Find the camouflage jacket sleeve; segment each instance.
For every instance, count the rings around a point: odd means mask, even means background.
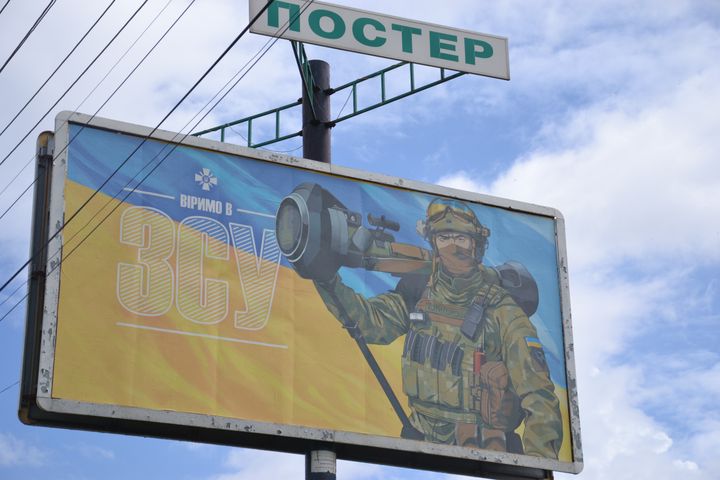
[[[514,388],[521,401],[521,406],[526,415],[524,423],[523,446],[526,454],[548,458],[557,458],[563,435],[562,422],[558,399],[554,392],[554,385],[550,379],[549,372],[542,347],[539,343],[536,330],[522,310],[511,299],[505,299],[495,309],[494,314],[499,323],[502,342],[502,353]]]
[[[407,331],[408,321],[408,311],[402,294],[392,291],[367,299],[343,283],[337,274],[329,282],[315,282],[316,288],[328,309],[343,325],[351,325],[356,322],[366,341],[373,344],[388,344]]]

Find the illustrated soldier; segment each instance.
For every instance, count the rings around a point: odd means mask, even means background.
[[[367,343],[387,345],[400,336],[405,336],[402,358],[402,388],[408,398],[412,425],[423,434],[426,441],[525,454],[556,459],[562,440],[562,425],[559,404],[536,330],[526,314],[501,285],[497,270],[481,265],[490,233],[466,204],[457,200],[437,198],[428,205],[425,222],[419,222],[418,230],[433,247],[432,273],[418,281],[416,276],[403,277],[393,291],[367,299],[345,285],[337,273],[326,281],[315,280],[316,287],[327,307],[340,322],[355,321]],[[522,440],[514,431],[524,422]]]

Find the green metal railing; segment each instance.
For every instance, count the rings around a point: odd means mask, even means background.
[[[336,88],[332,92],[333,94],[350,88],[353,101],[353,112],[346,115],[338,117],[333,123],[337,123],[386,105],[401,99],[459,77],[465,74],[462,72],[457,72],[447,75],[447,70],[443,68],[438,69],[441,77],[437,80],[417,87],[415,80],[415,64],[407,62],[401,62],[374,73],[358,79]],[[387,96],[386,81],[386,75],[390,72],[406,65],[409,65],[409,90],[399,94],[389,97]],[[379,77],[380,83],[381,100],[364,108],[358,108],[358,85]]]
[[[198,132],[191,134],[194,136],[201,136],[215,132],[220,131],[220,140],[224,142],[226,129],[232,129],[232,127],[245,123],[247,127],[245,139],[248,147],[257,148],[270,144],[296,137],[301,135],[301,131],[291,133],[284,135],[280,135],[281,113],[289,109],[300,106],[302,103],[299,98],[297,101],[241,119]],[[253,143],[253,121],[270,116],[274,116],[275,124],[275,135],[272,139],[256,143]]]
[[[415,70],[415,64],[407,62],[400,62],[391,66],[332,89],[326,93],[330,95],[349,90],[348,96],[352,98],[352,111],[345,115],[338,116],[330,125],[331,126],[414,94],[428,89],[464,75],[463,72],[449,71],[443,68],[439,68],[439,79],[422,85],[416,85]],[[298,131],[281,135],[281,116],[283,112],[303,105],[299,98],[297,101],[241,119],[201,131],[192,134],[196,137],[219,131],[221,141],[225,141],[225,130],[239,125],[246,124],[246,130],[245,140],[248,147],[257,148],[302,135],[302,131]],[[387,95],[386,75],[391,72],[404,66],[408,66],[409,88],[401,93],[391,96]],[[358,87],[367,82],[379,80],[380,86],[380,100],[365,107],[359,108]],[[257,142],[253,142],[253,122],[274,115],[274,134],[272,138]],[[305,87],[311,96],[313,87],[312,78],[307,77],[302,66],[306,64],[307,58],[300,44],[300,48],[294,47]]]

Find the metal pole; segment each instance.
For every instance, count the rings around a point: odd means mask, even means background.
[[[336,480],[336,456],[335,452],[328,450],[314,450],[306,454],[306,469],[305,476],[306,480]]]
[[[303,157],[325,163],[331,163],[331,109],[330,97],[327,92],[330,87],[330,67],[327,62],[320,60],[309,60],[307,63],[311,74],[308,87],[312,89],[312,99],[308,94],[307,88],[303,84],[302,110]]]
[[[42,132],[38,138],[36,152],[36,185],[34,193],[33,219],[34,225],[30,251],[33,258],[29,270],[29,289],[26,319],[25,344],[23,362],[21,389],[21,407],[20,414],[24,415],[26,411],[23,407],[27,402],[31,402],[36,393],[38,367],[36,365],[39,359],[36,348],[40,345],[41,327],[45,289],[47,250],[43,245],[47,242],[49,235],[48,217],[54,148],[54,134],[50,132]]]
[[[331,117],[331,111],[330,96],[326,93],[330,87],[330,67],[328,63],[320,60],[311,60],[307,63],[310,73],[310,78],[303,78],[302,99],[302,119],[303,157],[325,163],[331,163],[331,128],[329,124]],[[336,480],[336,453],[328,449],[317,449],[306,453],[305,472],[305,480]],[[308,96],[308,88],[312,90]]]

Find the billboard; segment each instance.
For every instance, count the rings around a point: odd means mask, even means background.
[[[30,309],[21,416],[26,422],[204,441],[299,452],[319,444],[332,444],[339,457],[462,473],[540,478],[547,470],[579,472],[582,466],[569,311],[563,220],[556,210],[200,139],[187,138],[128,124],[68,113],[58,116],[48,211],[36,211],[36,232],[46,226],[48,243],[44,285],[35,283],[32,298],[42,298],[42,308]]]

